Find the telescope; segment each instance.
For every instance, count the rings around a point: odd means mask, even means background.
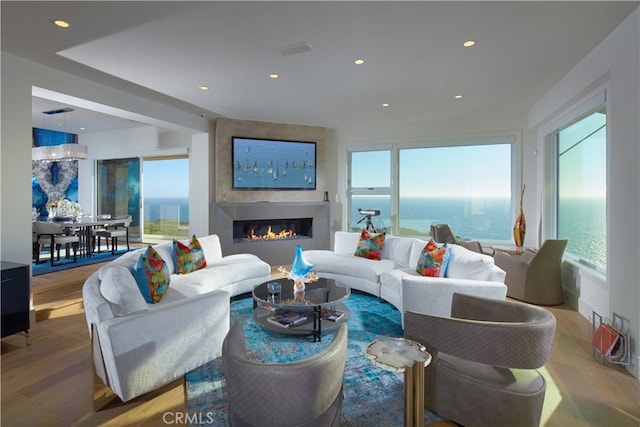
[[[381,212],[381,210],[379,209],[364,209],[358,208],[359,215],[360,214],[364,216],[379,216]]]

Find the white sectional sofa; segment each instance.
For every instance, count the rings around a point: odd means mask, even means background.
[[[304,258],[314,266],[313,270],[321,277],[334,279],[352,288],[380,297],[393,305],[402,313],[407,310],[428,314],[449,316],[453,293],[468,294],[503,300],[506,296],[507,288],[504,282],[506,273],[494,264],[492,257],[474,252],[458,245],[449,244],[450,254],[449,261],[445,276],[441,278],[420,276],[416,271],[419,255],[428,242],[415,238],[386,236],[381,260],[373,260],[354,256],[361,233],[339,231],[334,234],[334,250],[304,250]]]
[[[147,305],[130,270],[146,248],[127,253],[98,270],[87,279],[83,287],[85,314],[93,344],[93,356],[96,373],[113,392],[125,401],[157,388],[220,356],[223,341],[229,328],[230,297],[251,291],[255,285],[270,279],[271,267],[254,255],[246,254],[222,256],[220,242],[217,235],[198,238],[208,266],[187,274],[176,274],[172,254],[172,241],[153,246],[166,262],[171,275],[169,287],[161,301]]]

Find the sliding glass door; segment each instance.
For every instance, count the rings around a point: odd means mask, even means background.
[[[147,157],[143,159],[143,171],[142,178],[144,219],[143,240],[150,243],[160,241],[185,238],[189,236],[189,160],[187,156],[173,156],[171,157]]]

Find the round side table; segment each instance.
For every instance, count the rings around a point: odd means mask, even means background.
[[[384,338],[370,343],[365,350],[365,355],[378,366],[384,369],[397,372],[404,372],[404,413],[405,427],[424,427],[424,369],[431,361],[431,356],[423,345],[405,338]]]

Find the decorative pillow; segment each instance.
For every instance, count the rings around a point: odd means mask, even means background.
[[[366,229],[363,229],[354,255],[356,256],[374,260],[381,260],[381,252],[384,246],[385,238],[385,234],[383,233],[375,235],[371,235]]]
[[[449,256],[449,251],[446,244],[442,246],[438,246],[433,240],[430,240],[423,249],[419,257],[416,270],[419,275],[433,277],[444,277],[447,267]]]
[[[176,270],[179,274],[187,274],[205,267],[207,264],[202,247],[195,235],[193,235],[188,246],[185,244],[176,240],[173,241],[173,253]]]
[[[147,250],[140,256],[133,270],[133,274],[139,289],[146,302],[152,304],[159,302],[162,298],[168,289],[170,281],[170,276],[167,265],[158,252],[152,246],[148,246]]]

